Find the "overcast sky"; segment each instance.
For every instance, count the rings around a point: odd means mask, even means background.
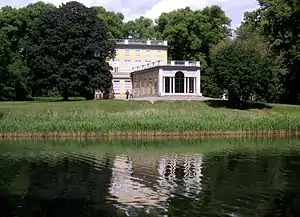
[[[232,28],[234,28],[241,23],[245,11],[253,10],[257,8],[258,4],[256,0],[76,0],[87,6],[97,5],[101,5],[110,10],[121,12],[124,14],[127,19],[132,19],[138,17],[142,15],[153,19],[157,18],[162,12],[168,12],[180,8],[184,8],[189,5],[192,8],[202,9],[204,7],[210,5],[220,5],[226,13],[232,20]],[[0,0],[0,8],[6,5],[10,5],[16,7],[22,7],[30,3],[36,2],[38,0]],[[58,6],[62,3],[68,2],[68,0],[44,0],[44,2],[48,2]]]

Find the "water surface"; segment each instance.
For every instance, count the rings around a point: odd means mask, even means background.
[[[299,138],[279,139],[266,139],[251,138],[247,139],[215,139],[196,141],[102,141],[98,142],[70,141],[0,141],[0,216],[26,216],[30,217],[65,216],[183,216],[189,217],[204,216],[260,216],[264,217],[275,216],[299,216],[300,210],[300,142]]]

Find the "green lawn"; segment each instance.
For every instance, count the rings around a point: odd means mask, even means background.
[[[203,102],[191,101],[162,101],[151,104],[150,102],[136,101],[129,101],[107,100],[105,101],[87,101],[53,102],[38,101],[26,102],[4,102],[0,103],[0,133],[4,133],[15,132],[19,133],[48,132],[82,132],[95,133],[122,132],[158,132],[209,131],[249,131],[254,132],[266,130],[274,130],[297,131],[300,129],[300,106],[282,105],[271,105],[272,109],[261,109],[239,110],[228,109],[223,107],[212,107]]]

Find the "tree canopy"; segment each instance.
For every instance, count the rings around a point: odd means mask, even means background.
[[[143,17],[125,22],[125,16],[121,13],[109,11],[100,6],[88,8],[77,2],[70,2],[59,7],[41,2],[37,2],[18,9],[7,6],[0,10],[0,20],[1,40],[0,44],[1,52],[1,85],[0,100],[24,100],[39,96],[63,95],[66,100],[70,96],[83,96],[87,98],[92,98],[92,90],[96,87],[104,91],[110,86],[112,77],[106,60],[112,57],[113,46],[108,39],[115,38],[126,38],[130,37],[134,39],[147,40],[163,39],[169,41],[169,59],[201,60],[201,66],[204,70],[210,63],[209,52],[212,46],[230,34],[230,20],[219,6],[213,6],[198,10],[192,10],[188,8],[173,11],[169,13],[163,13],[156,21]]]
[[[26,47],[25,52],[29,68],[35,72],[32,79],[38,89],[46,86],[52,89],[55,87],[66,101],[70,95],[80,95],[92,100],[94,94],[94,90],[98,88],[106,93],[111,86],[112,76],[110,72],[110,68],[106,60],[114,57],[114,46],[113,42],[108,40],[106,27],[98,18],[95,10],[87,8],[83,5],[77,2],[70,2],[63,5],[57,9],[44,14],[40,17],[26,36]]]
[[[244,20],[232,40],[232,31],[230,27],[230,20],[220,6],[213,5],[199,10],[193,10],[189,7],[161,14],[156,20],[142,17],[127,21],[122,13],[109,11],[100,6],[88,8],[77,2],[72,2],[56,7],[54,5],[38,2],[19,9],[8,6],[4,7],[0,10],[0,79],[0,100],[26,100],[32,97],[56,95],[69,96],[83,96],[90,99],[95,86],[105,92],[111,85],[111,76],[107,60],[113,56],[113,46],[108,39],[115,38],[129,38],[144,40],[151,39],[167,40],[169,45],[169,60],[197,60],[201,62],[201,78],[202,92],[205,96],[214,97],[219,97],[228,86],[224,84],[223,74],[218,75],[220,79],[216,79],[216,73],[226,62],[232,68],[227,72],[239,71],[233,78],[240,76],[242,95],[247,96],[249,91],[255,95],[255,99],[271,102],[300,103],[300,76],[299,72],[300,64],[300,56],[299,21],[300,7],[296,0],[257,0],[260,6],[257,10],[245,13]],[[262,84],[251,86],[251,91],[243,86],[248,77],[269,83],[267,87]],[[262,72],[263,63],[275,66]],[[252,70],[237,70],[251,63]],[[220,57],[228,51],[231,58]],[[230,65],[235,61],[244,61],[235,66]],[[247,85],[256,83],[248,79]],[[261,78],[261,72],[266,76]],[[250,46],[256,46],[254,50]]]
[[[260,99],[269,99],[274,96],[269,94],[276,92],[276,88],[278,87],[280,75],[284,75],[285,71],[280,62],[270,57],[267,51],[268,48],[260,38],[252,35],[242,39],[238,38],[229,41],[225,41],[218,45],[212,53],[212,76],[221,89],[226,90],[228,94],[229,105],[233,107],[243,108],[246,106],[246,102],[253,97]]]
[[[300,80],[300,37],[299,39],[300,31],[300,25],[299,21],[300,17],[300,6],[298,1],[294,0],[258,0],[260,8],[252,12],[246,13],[242,27],[248,28],[266,38],[267,42],[272,48],[271,52],[272,52],[274,56],[281,56],[284,58],[284,62],[287,67],[288,71],[282,82],[284,90],[281,96],[281,101],[287,103],[299,103],[300,97],[300,88],[299,84]]]

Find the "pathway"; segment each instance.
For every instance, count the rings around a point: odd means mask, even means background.
[[[165,96],[161,97],[141,97],[129,99],[130,100],[134,100],[139,101],[137,100],[144,101],[150,101],[153,105],[155,101],[163,101],[168,100],[166,101],[173,100],[178,100],[195,101],[199,101],[212,100],[213,98],[206,97],[188,96]]]

